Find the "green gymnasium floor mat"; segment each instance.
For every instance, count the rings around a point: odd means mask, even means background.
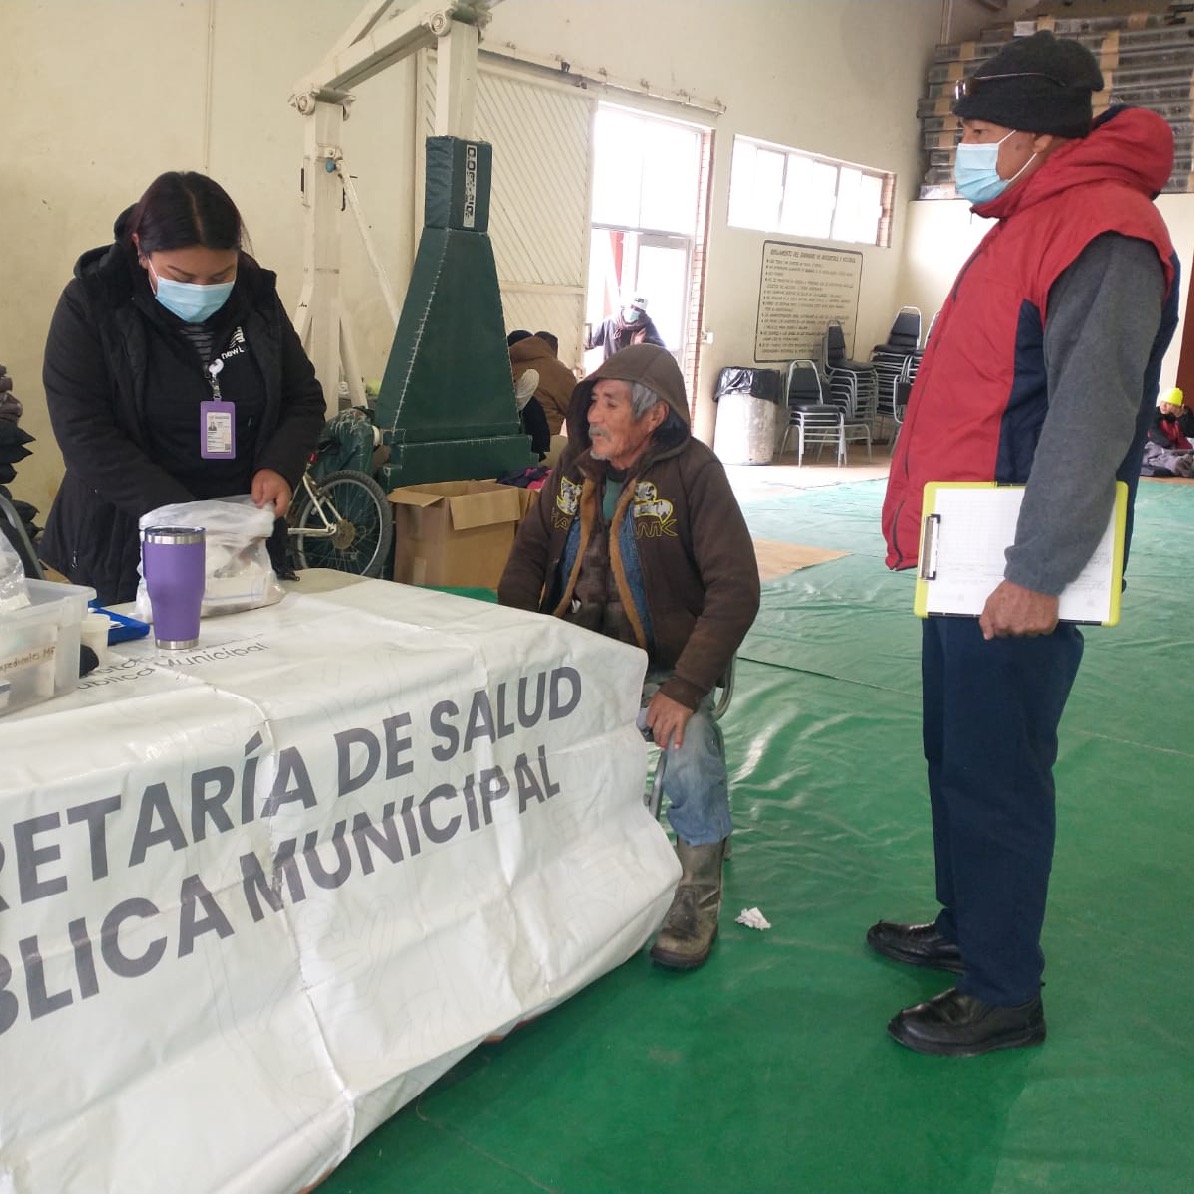
[[[499,1044],[482,1046],[361,1144],[319,1194],[522,1194],[740,1194],[1187,1194],[1194,1186],[1194,1043],[1188,1007],[1194,976],[1189,919],[1194,831],[1194,652],[1188,608],[1194,570],[1194,488],[1142,484],[1122,626],[1087,632],[1087,656],[1066,715],[1057,770],[1059,835],[1046,937],[1049,1038],[1044,1047],[962,1061],[919,1056],[892,1043],[883,1030],[892,1013],[949,985],[949,976],[906,969],[869,955],[862,938],[873,920],[933,914],[929,817],[919,740],[919,624],[911,613],[912,581],[884,570],[878,520],[884,483],[863,481],[744,505],[753,535],[770,540],[843,549],[852,554],[766,583],[760,617],[740,652],[735,697],[724,721],[736,828],[718,944],[705,969],[683,976],[654,969],[644,953]],[[761,932],[733,923],[738,910],[756,904],[774,926]]]

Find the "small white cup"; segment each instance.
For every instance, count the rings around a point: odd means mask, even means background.
[[[100,665],[106,662],[109,656],[108,637],[112,622],[105,614],[90,613],[84,616],[80,628],[80,639],[82,644],[90,648],[95,654]]]

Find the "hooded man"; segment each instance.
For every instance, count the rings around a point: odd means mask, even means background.
[[[990,593],[980,618],[928,617],[922,629],[923,732],[933,819],[938,915],[932,924],[877,923],[867,933],[871,948],[894,960],[956,973],[956,986],[895,1016],[888,1030],[897,1041],[924,1053],[963,1056],[1041,1043],[1045,1037],[1040,939],[1054,844],[1054,780],[1058,726],[1082,657],[1083,639],[1077,625],[1058,623],[1058,595],[1089,561],[1109,521],[1117,479],[1127,482],[1134,500],[1142,446],[1157,394],[1161,359],[1177,321],[1177,259],[1154,202],[1173,166],[1173,136],[1165,120],[1148,110],[1114,107],[1092,124],[1092,94],[1104,88],[1098,63],[1082,45],[1043,32],[1011,42],[957,86],[953,109],[964,129],[955,166],[956,186],[978,215],[998,221],[963,267],[943,306],[917,376],[893,459],[882,520],[891,568],[917,564],[923,489],[928,481],[992,481],[1026,487],[1002,582]]]
[[[576,379],[570,369],[557,359],[556,347],[544,338],[547,333],[533,333],[520,329],[508,334],[507,341],[513,377],[517,384],[528,370],[534,370],[537,380],[533,395],[543,412],[549,436],[560,434]]]
[[[647,299],[640,294],[626,296],[619,312],[607,318],[586,338],[585,351],[598,347],[604,347],[605,360],[630,345],[649,344],[664,347],[664,342],[650,317],[646,313]]]
[[[667,349],[645,344],[623,349],[575,387],[568,412],[568,451],[522,524],[497,591],[501,604],[543,612],[646,650],[649,660],[642,718],[668,759],[664,786],[684,876],[651,953],[656,963],[671,969],[693,969],[705,962],[717,932],[723,855],[731,827],[726,769],[720,730],[709,715],[710,693],[729,666],[759,607],[759,578],[749,533],[720,463],[706,446],[691,436],[683,375]]]

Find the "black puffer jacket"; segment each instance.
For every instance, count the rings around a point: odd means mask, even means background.
[[[241,253],[235,287],[226,305],[207,322],[214,334],[213,353],[226,358],[221,380],[224,396],[237,404],[237,460],[208,462],[200,458],[199,403],[212,397],[204,363],[176,317],[157,302],[131,247],[121,240],[124,215],[116,226],[117,243],[83,254],[58,304],[48,334],[43,375],[50,419],[67,468],[40,546],[41,557],[73,582],[92,586],[106,604],[135,598],[139,556],[138,519],[163,504],[249,493],[254,473],[264,468],[278,472],[295,487],[326,417],[323,396],[312,367],[276,293],[275,276]]]

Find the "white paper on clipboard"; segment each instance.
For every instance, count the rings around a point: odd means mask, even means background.
[[[1006,549],[1014,542],[1017,521],[1024,490],[1022,486],[997,486],[987,483],[932,483],[926,486],[915,611],[918,615],[947,614],[979,616],[991,591],[1004,579]],[[1112,515],[1095,552],[1079,576],[1059,594],[1059,616],[1062,621],[1114,625],[1119,621],[1128,487],[1119,482]]]

